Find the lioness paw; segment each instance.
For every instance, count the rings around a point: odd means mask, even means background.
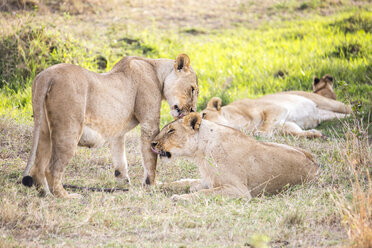
[[[327,137],[329,136],[323,133],[322,134],[321,138],[324,140],[328,140],[329,137]]]
[[[312,137],[319,138],[323,136],[323,133],[321,131],[313,129],[312,129],[308,131],[311,135],[310,136]]]
[[[186,197],[184,196],[186,195],[178,195],[176,194],[172,196],[171,199],[173,202],[185,201],[190,200]]]
[[[181,198],[181,196],[176,194],[172,196],[171,199],[172,201],[176,202],[180,200]]]

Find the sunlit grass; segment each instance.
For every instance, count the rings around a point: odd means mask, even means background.
[[[21,86],[25,85],[25,93],[19,94],[13,94],[9,99],[9,92],[1,91],[1,98],[5,99],[0,107],[0,113],[13,112],[30,116],[31,112],[29,92],[32,79],[37,71],[59,62],[73,63],[98,72],[110,70],[115,63],[126,55],[134,55],[152,57],[175,58],[178,53],[185,52],[190,56],[192,65],[197,72],[200,84],[200,96],[198,104],[199,110],[205,107],[208,100],[213,96],[220,96],[224,103],[247,97],[255,98],[265,94],[288,90],[311,90],[312,77],[315,75],[322,76],[327,73],[334,76],[336,92],[340,99],[350,101],[354,100],[371,101],[371,96],[367,93],[372,91],[371,81],[372,75],[371,69],[372,51],[371,34],[362,29],[351,32],[344,32],[338,23],[352,16],[358,15],[367,20],[371,20],[372,14],[368,13],[357,14],[347,13],[329,17],[318,17],[313,20],[292,22],[282,22],[275,25],[263,25],[257,29],[238,28],[230,30],[213,31],[196,35],[191,35],[172,31],[146,30],[142,32],[128,33],[127,37],[139,40],[131,45],[119,39],[120,26],[113,32],[108,32],[107,36],[112,37],[110,44],[104,44],[102,49],[98,47],[92,47],[89,41],[80,42],[78,38],[70,37],[66,40],[59,34],[47,30],[38,37],[44,40],[33,39],[29,49],[41,48],[37,54],[41,59],[31,58],[27,60],[32,73],[24,79],[16,78]],[[50,48],[49,41],[50,37],[57,37],[61,43],[48,55],[44,50]],[[107,60],[107,68],[103,70],[98,68],[95,58],[99,54]],[[275,76],[280,71],[285,73],[285,78]],[[223,86],[227,80],[232,83]],[[165,115],[163,121],[169,120]],[[347,85],[347,90],[341,86]],[[33,50],[29,54],[36,54]],[[168,110],[164,106],[162,111]]]

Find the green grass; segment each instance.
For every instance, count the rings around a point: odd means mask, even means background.
[[[187,52],[199,77],[200,87],[199,110],[203,109],[212,96],[222,97],[224,105],[234,100],[248,97],[255,98],[265,94],[288,90],[311,90],[312,77],[315,75],[322,76],[327,73],[334,76],[336,93],[341,100],[371,102],[372,80],[372,53],[371,32],[366,32],[367,23],[372,22],[372,14],[365,12],[357,14],[351,13],[340,14],[330,17],[317,17],[307,21],[284,22],[262,25],[256,29],[237,28],[193,35],[186,35],[172,31],[148,30],[134,34],[130,32],[124,38],[117,35],[121,32],[120,25],[111,27],[106,33],[111,42],[100,47],[88,48],[95,44],[69,36],[65,37],[50,28],[24,25],[12,34],[1,39],[0,44],[7,47],[18,46],[18,52],[8,51],[12,64],[22,64],[15,69],[4,68],[8,61],[2,61],[2,81],[0,114],[9,113],[16,115],[17,111],[28,119],[31,114],[30,89],[32,80],[36,73],[49,66],[61,62],[78,64],[88,69],[99,72],[110,70],[115,63],[125,55],[174,58],[181,52]],[[352,32],[346,31],[343,25],[351,19],[356,20]],[[287,72],[284,78],[274,75],[279,71]],[[14,44],[9,45],[9,39],[19,38]],[[232,80],[230,84],[224,86],[225,81]],[[168,110],[164,107],[163,112]]]
[[[118,5],[112,0],[112,10],[98,14],[76,15],[69,13],[48,13],[32,12],[0,13],[0,92],[0,247],[58,246],[67,247],[304,247],[326,247],[351,245],[353,238],[347,236],[354,228],[344,223],[354,223],[338,208],[354,199],[352,168],[370,168],[372,152],[368,139],[372,129],[366,120],[370,118],[372,83],[372,55],[371,30],[372,16],[369,3],[357,1],[362,7],[352,6],[355,2],[331,0],[294,1],[290,0],[264,1],[259,6],[253,1],[231,7],[230,3],[217,9],[197,8],[204,1],[193,2],[197,9],[185,3],[184,8],[200,14],[190,19],[185,11],[183,19],[171,12],[152,19],[146,16],[135,16],[135,11],[143,7],[142,2],[130,1]],[[180,53],[187,53],[199,78],[200,96],[197,109],[201,111],[212,96],[220,96],[225,104],[243,98],[256,98],[264,94],[287,90],[311,90],[312,76],[330,74],[335,78],[334,88],[339,99],[345,103],[359,101],[354,107],[354,116],[346,121],[325,122],[318,128],[329,136],[329,140],[310,140],[292,137],[255,137],[260,140],[277,142],[300,147],[312,153],[321,166],[319,177],[314,182],[289,188],[275,196],[261,196],[248,203],[243,200],[220,197],[205,197],[190,203],[172,203],[170,197],[174,192],[159,188],[142,188],[142,171],[138,129],[128,133],[126,144],[130,175],[133,185],[129,192],[112,194],[84,192],[81,200],[64,200],[39,196],[36,190],[23,187],[19,182],[30,151],[32,123],[31,88],[32,80],[38,72],[56,63],[72,63],[97,72],[109,71],[122,56],[135,55],[156,58],[174,58]],[[64,183],[96,187],[129,187],[123,182],[115,179],[108,146],[98,149],[79,148],[65,175]],[[168,163],[158,162],[158,181],[170,182],[183,178],[199,178],[197,165],[181,159]],[[169,1],[162,1],[146,8],[150,13],[153,7],[158,13],[165,6],[173,11],[178,6]],[[168,105],[164,101],[162,107],[161,126],[171,120]],[[206,14],[213,20],[223,20],[227,25],[209,24]],[[365,177],[359,176],[362,187],[366,186]],[[163,28],[171,22],[177,24],[171,28]],[[336,201],[337,195],[343,195],[341,203]],[[364,126],[355,121],[363,117]],[[278,77],[278,72],[284,72],[284,77]],[[224,15],[228,10],[231,16]]]

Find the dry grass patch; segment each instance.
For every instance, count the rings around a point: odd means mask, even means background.
[[[87,20],[89,23],[92,19],[91,16],[98,14],[101,21],[115,20],[125,25],[133,25],[143,28],[151,28],[155,23],[160,28],[166,28],[192,30],[196,30],[200,28],[214,29],[229,28],[239,26],[257,27],[264,21],[292,20],[299,17],[310,16],[315,14],[328,15],[338,11],[351,8],[368,8],[369,5],[363,0],[343,1],[345,0],[328,0],[322,1],[306,0],[302,1],[288,0],[264,0],[260,1],[250,0],[246,1],[234,0],[208,0],[202,1],[192,0],[188,0],[180,2],[176,0],[61,0],[0,0],[0,11],[13,12],[21,10],[34,10],[41,14],[47,14],[54,13],[59,14],[76,15]],[[200,34],[194,31],[189,34]]]
[[[105,11],[111,10],[113,6],[119,4],[119,1],[113,0],[61,0],[0,0],[0,11],[4,11],[8,12],[15,11],[24,11],[35,10],[44,13],[56,12],[67,13],[74,15],[83,14],[94,14],[99,13]]]
[[[339,210],[343,218],[343,222],[348,234],[352,247],[368,248],[372,247],[372,184],[371,180],[372,164],[372,151],[369,142],[368,132],[369,125],[363,125],[363,120],[354,119],[353,125],[347,125],[345,147],[340,147],[341,151],[341,155],[344,162],[344,169],[349,172],[352,189],[351,195],[353,200],[348,199],[350,194],[343,191],[338,191],[335,201],[338,204]]]
[[[134,129],[127,137],[127,151],[130,167],[129,171],[133,184],[129,192],[106,193],[80,191],[83,197],[78,200],[64,200],[51,197],[40,197],[34,188],[28,189],[18,183],[25,165],[28,153],[22,146],[29,146],[31,129],[28,125],[20,125],[10,119],[2,118],[0,122],[1,132],[2,154],[11,154],[0,158],[0,182],[2,190],[0,194],[0,220],[1,242],[8,247],[17,245],[31,247],[56,246],[60,247],[107,246],[159,247],[181,245],[188,247],[214,246],[231,247],[266,245],[273,247],[329,247],[347,244],[347,233],[342,224],[338,209],[332,198],[335,186],[347,195],[353,193],[349,181],[349,171],[339,170],[337,175],[332,175],[340,165],[337,160],[339,147],[345,145],[345,141],[332,138],[328,141],[300,139],[288,136],[258,137],[258,139],[278,142],[301,147],[313,153],[321,165],[321,170],[318,180],[308,184],[292,187],[274,196],[263,195],[248,202],[243,200],[220,197],[202,197],[198,200],[188,203],[173,203],[170,199],[171,194],[180,192],[168,192],[156,187],[144,189],[141,185],[143,170],[141,164],[139,148],[139,131]],[[97,149],[80,148],[67,170],[65,182],[81,186],[110,187],[129,187],[114,177],[108,146]],[[158,180],[168,182],[184,178],[199,178],[199,173],[195,165],[181,159],[169,163],[158,162]]]
[[[351,247],[364,248],[372,248],[372,185],[370,175],[368,170],[366,170],[367,182],[367,186],[364,186],[365,182],[362,182],[359,178],[364,174],[360,174],[355,171],[355,180],[353,184],[353,192],[352,194],[353,198],[351,204],[344,195],[340,195],[338,199],[338,203],[340,206],[341,212],[343,216],[343,221],[346,229],[347,229],[349,238],[351,242]]]

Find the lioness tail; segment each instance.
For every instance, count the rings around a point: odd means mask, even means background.
[[[34,163],[37,149],[39,140],[42,121],[43,116],[44,112],[44,102],[47,94],[51,86],[51,80],[46,77],[45,73],[41,72],[34,80],[33,87],[35,87],[33,90],[32,102],[34,113],[34,119],[33,138],[31,151],[30,156],[27,163],[27,166],[23,174],[22,184],[29,187],[33,186],[33,178],[29,174],[32,167]]]

